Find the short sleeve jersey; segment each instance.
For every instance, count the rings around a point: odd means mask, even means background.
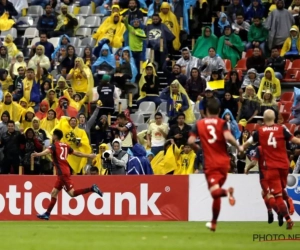
[[[258,142],[262,149],[263,157],[264,155],[265,164],[267,168],[274,168],[287,169],[289,166],[289,162],[286,150],[286,141],[292,140],[293,136],[288,130],[285,126],[277,125],[279,124],[275,124],[271,126],[263,126],[258,129],[253,135],[253,141]]]
[[[223,120],[219,118],[205,118],[196,122],[191,134],[195,136],[200,138],[203,154],[203,164],[205,169],[212,168],[229,168],[230,164],[230,159],[227,150],[227,145],[226,140],[224,136],[224,132],[229,131],[228,128],[227,123]]]
[[[59,142],[56,142],[51,145],[48,148],[51,152],[54,165],[56,168],[58,176],[59,175],[70,175],[70,171],[69,164],[67,160],[68,155],[73,153],[74,152],[72,148],[67,144]]]

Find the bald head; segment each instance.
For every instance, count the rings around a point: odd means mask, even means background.
[[[271,109],[267,109],[264,113],[263,118],[264,116],[264,121],[265,123],[269,122],[273,122],[275,119],[275,112],[272,110]]]

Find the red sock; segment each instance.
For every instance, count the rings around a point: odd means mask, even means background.
[[[270,208],[271,207],[277,214],[278,212],[278,208],[274,197],[270,197],[268,200]]]
[[[56,203],[57,199],[58,198],[51,197],[51,200],[47,210],[46,213],[50,214],[52,210]]]
[[[82,189],[74,190],[74,197],[76,197],[76,196],[88,193],[92,191],[91,188],[86,188]]]
[[[272,209],[271,205],[270,207],[269,198],[268,200],[267,196],[264,196],[263,198],[268,211],[271,211]]]
[[[211,195],[214,199],[227,196],[227,190],[220,188],[217,189],[211,192]]]
[[[217,221],[220,211],[221,203],[221,199],[220,197],[218,198],[214,198],[213,201],[212,210],[213,214],[212,223],[217,223]]]
[[[276,201],[276,202],[278,209],[282,216],[284,216],[287,221],[290,219],[287,208],[283,200],[283,197],[281,196],[277,196],[275,197]]]

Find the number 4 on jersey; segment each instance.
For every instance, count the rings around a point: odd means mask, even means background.
[[[277,146],[277,142],[275,136],[274,138],[274,134],[275,133],[271,132],[268,139],[268,144],[269,146],[273,146],[273,148],[276,148]]]

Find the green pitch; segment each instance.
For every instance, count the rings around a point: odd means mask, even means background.
[[[215,233],[211,232],[205,228],[205,222],[80,222],[66,221],[62,222],[48,221],[36,221],[32,222],[0,222],[0,249],[3,250],[168,250],[193,250],[197,249],[208,250],[222,249],[223,250],[257,250],[261,249],[266,250],[298,249],[300,241],[261,242],[253,242],[253,234],[281,234],[281,238],[292,234],[300,240],[300,232],[299,227],[295,226],[292,231],[285,230],[285,227],[279,228],[276,221],[270,225],[260,222],[254,222],[250,223],[246,222],[234,222],[230,223],[226,222],[220,222]]]

